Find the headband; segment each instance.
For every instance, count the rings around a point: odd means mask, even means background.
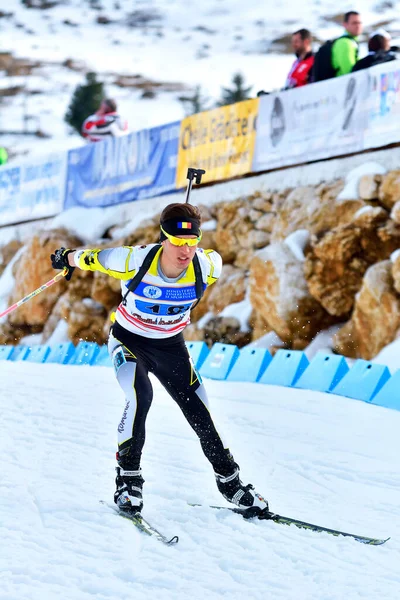
[[[161,222],[162,228],[169,234],[174,236],[187,235],[193,235],[198,237],[201,235],[200,224],[199,220],[194,218],[190,218],[186,217],[184,221],[183,218],[172,218]],[[161,231],[161,241],[166,240],[165,235]]]

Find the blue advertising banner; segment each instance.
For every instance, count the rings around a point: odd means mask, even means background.
[[[17,166],[7,165],[0,167],[0,226],[53,216],[62,212],[65,188],[67,159],[66,153],[30,159],[29,163],[23,163]]]
[[[176,190],[175,183],[180,123],[176,122],[167,125],[135,132],[125,136],[111,138],[68,152],[68,165],[66,195],[64,209],[76,206],[91,207],[103,207],[152,197]]]

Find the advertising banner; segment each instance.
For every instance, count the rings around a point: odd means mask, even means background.
[[[111,138],[73,150],[68,153],[68,165],[66,195],[64,209],[75,206],[92,207],[103,207],[153,197],[175,190],[176,165],[179,133],[179,122],[140,131],[121,137]]]
[[[62,212],[65,189],[67,158],[66,152],[49,156],[33,158],[28,162],[14,166],[6,165],[0,167],[0,226],[53,216]]]
[[[186,176],[188,167],[205,169],[206,173],[201,182],[218,181],[249,173],[251,169],[254,148],[259,99],[257,98],[199,113],[186,118],[181,122],[176,183],[178,189],[183,187],[187,184]]]
[[[361,72],[278,93],[262,96],[260,100],[257,133],[252,170],[256,172],[293,164],[299,164],[311,161],[360,151],[363,147],[363,135],[366,122],[366,115],[363,104],[367,89],[367,76],[365,72]]]
[[[364,149],[384,146],[390,144],[400,142],[400,67],[397,61],[392,61],[367,70],[368,76],[367,115],[367,127],[364,137]]]

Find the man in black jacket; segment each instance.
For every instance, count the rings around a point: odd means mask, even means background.
[[[396,56],[390,49],[390,38],[381,34],[375,34],[370,39],[368,43],[368,48],[369,52],[367,56],[356,63],[353,68],[352,72],[358,71],[367,68],[390,61],[396,60]]]

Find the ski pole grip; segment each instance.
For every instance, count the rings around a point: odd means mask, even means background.
[[[199,185],[201,182],[202,175],[204,175],[206,171],[202,169],[188,168],[187,177],[188,180],[191,181],[194,179],[196,184]]]

